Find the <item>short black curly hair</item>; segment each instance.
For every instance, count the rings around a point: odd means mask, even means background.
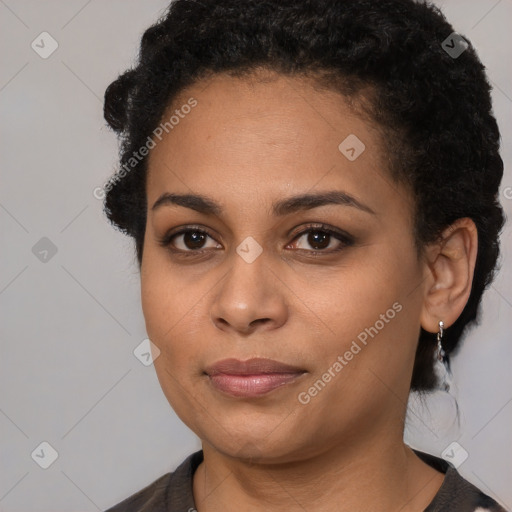
[[[259,69],[266,69],[290,76],[312,76],[321,84],[351,97],[372,91],[368,114],[395,144],[389,150],[389,174],[393,179],[408,184],[416,200],[415,239],[419,247],[438,238],[443,229],[459,218],[468,217],[475,222],[478,232],[478,254],[470,298],[460,317],[445,333],[444,348],[448,355],[456,348],[465,328],[476,320],[482,293],[493,279],[499,254],[499,235],[505,219],[497,197],[504,167],[499,152],[499,131],[492,110],[489,85],[482,65],[469,41],[453,35],[454,30],[437,8],[427,1],[393,0],[174,0],[158,22],[146,30],[142,38],[137,64],[110,84],[105,93],[104,117],[121,139],[120,163],[124,171],[114,175],[105,187],[105,212],[112,223],[135,240],[138,263],[142,262],[147,208],[145,186],[147,157],[133,164],[133,154],[146,144],[173,99],[188,86],[217,73],[243,76]],[[421,328],[411,384],[412,390],[431,390],[437,385],[433,368],[435,337]]]

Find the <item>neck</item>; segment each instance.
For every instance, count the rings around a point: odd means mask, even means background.
[[[194,494],[199,512],[243,510],[249,512],[265,509],[273,512],[288,511],[321,510],[327,512],[363,511],[370,510],[410,512],[423,511],[433,498],[442,483],[443,475],[421,461],[410,448],[404,445],[401,436],[393,442],[341,445],[301,460],[276,464],[256,463],[226,456],[207,443],[203,444],[204,461],[198,468],[194,476]]]

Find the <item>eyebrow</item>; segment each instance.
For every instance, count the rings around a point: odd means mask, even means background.
[[[282,216],[299,211],[311,209],[331,204],[353,207],[362,211],[375,215],[375,211],[368,206],[362,203],[347,193],[342,191],[329,191],[318,193],[297,195],[281,200],[273,204],[271,211],[274,216]],[[220,216],[222,212],[222,207],[213,200],[202,195],[190,194],[183,194],[163,193],[152,206],[152,212],[165,205],[176,205],[192,209],[203,214]]]

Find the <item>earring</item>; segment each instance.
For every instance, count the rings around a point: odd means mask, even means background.
[[[439,379],[440,384],[440,388],[445,391],[449,391],[452,383],[452,377],[451,372],[448,361],[447,355],[442,345],[442,343],[444,332],[444,325],[443,321],[439,321],[439,330],[437,334],[436,360],[434,367],[436,373]]]
[[[443,348],[442,345],[442,340],[444,333],[444,325],[443,321],[439,321],[439,330],[437,334],[437,358],[439,361],[444,363],[446,360],[446,353]]]
[[[444,322],[440,321],[437,336],[437,344],[434,335],[429,339],[429,350],[432,350],[432,361],[436,387],[427,394],[416,391],[410,392],[404,437],[411,440],[412,444],[423,435],[428,436],[434,434],[437,439],[446,438],[461,438],[461,418],[457,401],[458,389],[451,372],[448,355],[443,348]]]

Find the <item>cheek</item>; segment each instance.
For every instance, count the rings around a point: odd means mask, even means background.
[[[305,297],[309,297],[308,301],[314,305],[321,318],[325,316],[337,325],[358,325],[361,329],[375,322],[381,313],[385,313],[396,301],[403,302],[412,288],[411,283],[418,279],[416,265],[406,257],[399,259],[394,255],[394,250],[380,245],[368,250],[366,248],[354,253],[350,260],[345,261],[342,267],[328,269],[325,274],[316,273],[315,279],[305,279],[297,284],[298,288]]]
[[[168,271],[168,265],[158,257],[153,257],[152,250],[145,252],[143,264],[141,268],[141,299],[148,337],[160,349],[160,354],[154,361],[154,367],[162,390],[173,408],[183,421],[187,422],[189,405],[195,383],[190,374],[190,370],[197,362],[197,349],[194,345],[194,341],[197,337],[189,328],[195,324],[194,317],[197,313],[197,299],[194,300],[195,292],[185,289],[173,272]]]
[[[158,257],[157,251],[147,248],[144,254],[141,270],[141,299],[143,313],[149,338],[159,347],[163,355],[167,355],[171,347],[164,341],[173,336],[180,322],[186,315],[188,294],[181,290],[179,284],[174,277],[174,273],[167,271],[168,265]]]
[[[153,334],[156,338],[161,338],[164,333],[168,332],[179,319],[184,316],[188,295],[179,282],[176,273],[171,271],[168,260],[162,255],[166,252],[153,247],[152,243],[145,243],[143,259],[141,269],[141,294],[142,308],[149,334]]]
[[[312,415],[322,417],[328,404],[344,404],[339,408],[334,408],[328,413],[337,419],[332,423],[338,425],[365,414],[369,416],[383,414],[387,409],[402,404],[397,395],[405,401],[408,392],[418,334],[420,303],[417,295],[411,293],[411,282],[419,279],[418,270],[414,258],[404,257],[397,263],[393,250],[387,252],[382,246],[374,263],[367,260],[352,265],[345,271],[339,271],[332,280],[325,280],[322,294],[317,287],[308,286],[310,305],[327,326],[325,339],[314,348],[309,347],[310,352],[316,360],[315,372],[301,390],[303,400],[311,400],[308,404]]]
[[[414,354],[419,328],[419,317],[421,309],[420,283],[422,276],[414,251],[409,247],[399,247],[395,245],[379,245],[363,251],[347,266],[332,273],[331,278],[316,279],[317,286],[308,285],[307,292],[309,303],[317,315],[329,329],[324,331],[331,341],[323,348],[322,359],[328,354],[332,360],[334,354],[344,355],[347,351],[357,352],[357,356],[352,359],[359,362],[350,366],[359,366],[362,362],[384,368],[390,368],[409,363]],[[402,253],[399,258],[397,252]],[[353,357],[348,353],[348,358]]]
[[[151,340],[161,351],[161,355],[155,363],[156,370],[165,365],[171,371],[175,372],[194,367],[190,363],[195,360],[197,366],[199,349],[198,344],[202,340],[206,317],[205,303],[208,299],[208,290],[212,285],[189,271],[190,276],[184,277],[184,272],[177,268],[171,266],[165,256],[165,252],[148,248],[144,255],[143,263],[141,269],[141,296],[142,308],[148,335]]]

